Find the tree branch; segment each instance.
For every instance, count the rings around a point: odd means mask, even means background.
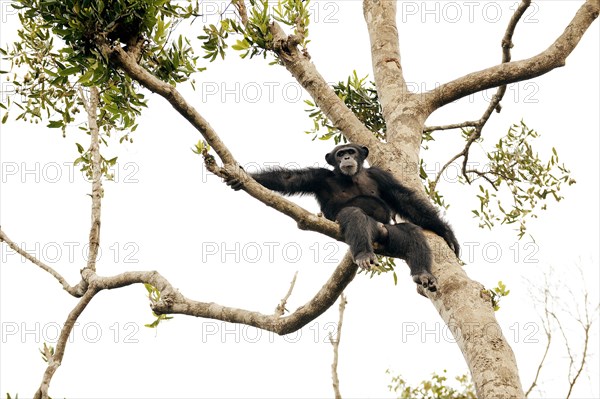
[[[120,288],[138,283],[147,283],[157,288],[162,293],[159,301],[151,304],[152,310],[157,314],[171,314],[176,313],[249,325],[279,334],[284,335],[298,330],[323,313],[334,303],[342,292],[353,279],[358,268],[347,253],[330,278],[314,297],[287,317],[282,317],[278,314],[268,315],[241,309],[222,306],[214,303],[207,303],[191,300],[185,297],[177,290],[165,278],[155,271],[132,271],[109,277],[103,277],[96,274],[94,270],[86,268],[82,271],[82,277],[88,284],[88,289],[74,309],[70,313],[62,329],[57,345],[55,354],[50,358],[40,387],[33,398],[39,399],[47,399],[50,382],[55,372],[61,363],[68,340],[69,335],[77,319],[94,296],[99,292],[103,290]]]
[[[492,98],[480,120],[463,123],[461,127],[471,126],[474,128],[467,140],[465,147],[442,167],[435,180],[432,188],[434,189],[443,173],[449,165],[457,159],[463,156],[462,174],[468,183],[471,183],[468,173],[467,168],[471,145],[481,137],[482,130],[494,111],[500,112],[501,108],[500,103],[506,91],[507,85],[501,85],[497,90],[496,94]],[[510,62],[511,58],[511,50],[513,46],[512,38],[518,22],[521,18],[531,3],[531,0],[523,0],[513,14],[510,20],[501,43],[502,51],[502,64]],[[487,179],[485,175],[480,175]]]
[[[544,286],[536,287],[534,283],[529,283],[531,287],[535,287],[539,292],[530,293],[536,302],[543,305],[542,323],[547,337],[547,343],[543,357],[538,366],[536,374],[532,383],[526,393],[527,397],[536,385],[549,350],[553,332],[558,329],[564,341],[564,346],[569,362],[567,375],[568,391],[564,398],[571,397],[573,390],[587,363],[589,346],[594,318],[590,316],[590,312],[597,314],[599,305],[593,306],[589,300],[589,293],[586,287],[584,274],[582,269],[578,267],[581,278],[581,286],[570,285],[574,290],[568,289],[571,294],[571,300],[567,302],[563,294],[559,299],[552,293],[560,288],[552,286],[551,281],[562,281],[560,289],[564,288],[564,279],[554,275],[554,269],[550,268],[548,272],[543,272]],[[566,316],[571,316],[583,333],[583,341],[581,352],[575,352],[571,343],[575,342],[566,333],[572,329],[566,325]],[[581,299],[577,295],[581,291]],[[558,303],[559,309],[555,310]]]
[[[290,285],[289,289],[287,293],[277,306],[274,315],[277,317],[281,317],[285,313],[287,301],[291,295],[292,292],[297,278],[298,272],[296,271]]]
[[[349,141],[368,146],[374,152],[380,144],[373,135],[335,93],[331,87],[317,70],[309,57],[301,52],[296,46],[293,36],[287,36],[278,23],[273,21],[270,26],[270,30],[273,37],[274,51],[282,63],[298,82],[311,96],[315,102],[335,127],[339,129]]]
[[[469,121],[457,124],[453,124],[442,126],[426,127],[422,130],[425,132],[431,132],[437,130],[446,130],[459,128],[472,127],[479,131],[480,136],[481,131],[491,115],[493,110],[496,109],[499,113],[501,108],[499,104],[505,93],[506,89],[506,85],[502,85],[498,89],[496,93],[492,98],[482,117],[476,121]],[[508,63],[511,59],[511,50],[514,45],[512,39],[517,24],[531,3],[531,0],[523,0],[513,14],[510,20],[501,43],[502,51],[502,63]]]
[[[156,314],[185,314],[198,317],[208,318],[249,325],[282,335],[288,334],[301,328],[322,314],[333,305],[341,293],[353,279],[358,268],[348,252],[328,280],[312,299],[288,316],[279,317],[224,306],[213,303],[206,303],[190,300],[181,296],[168,305],[162,302],[151,307]]]
[[[544,353],[537,368],[535,376],[529,388],[525,393],[525,397],[528,397],[529,395],[536,386],[551,345],[552,337],[549,312],[550,312],[550,304],[551,296],[549,290],[549,286],[547,276],[546,276],[546,284],[543,290],[544,296],[544,317],[541,317],[542,323],[546,337],[547,341]]]
[[[238,167],[238,163],[222,141],[216,132],[204,118],[183,97],[173,86],[160,80],[143,68],[119,45],[111,46],[99,39],[97,44],[103,53],[110,57],[130,76],[148,89],[158,94],[164,98],[187,120],[200,132],[225,165],[220,168],[210,154],[204,154],[205,164],[210,171],[220,177],[237,176],[244,184],[244,191],[265,204],[293,218],[301,229],[319,232],[339,240],[340,238],[339,226],[335,223],[311,213],[301,207],[266,188],[256,182],[242,170]]]
[[[96,261],[98,256],[100,239],[101,209],[101,199],[103,195],[101,165],[101,157],[99,147],[100,140],[99,137],[99,128],[97,122],[97,108],[99,101],[99,95],[98,88],[93,85],[90,89],[90,98],[86,99],[80,85],[79,90],[80,97],[84,105],[88,118],[88,124],[90,131],[90,145],[89,150],[91,154],[92,186],[91,228],[89,234],[89,247],[88,262],[86,268],[96,271]]]
[[[469,367],[477,393],[477,398],[523,398],[523,392],[517,372],[516,359],[496,320],[490,298],[481,294],[486,289],[483,285],[469,278],[453,253],[442,238],[429,231],[423,231],[434,256],[432,267],[432,274],[437,277],[439,283],[438,292],[423,292],[431,301],[453,335]],[[502,364],[503,376],[500,380],[496,373],[489,368],[496,364]]]
[[[398,36],[398,30],[396,24],[396,1],[384,1],[364,0],[363,5],[363,13],[368,29],[371,46],[371,54],[375,83],[384,118],[386,122],[386,138],[388,142],[400,140],[411,140],[420,139],[413,134],[417,122],[414,117],[420,108],[416,97],[409,93],[402,70]]]
[[[219,167],[211,155],[205,153],[204,156],[206,168],[212,173],[222,178],[234,176],[243,183],[243,190],[266,205],[288,216],[297,222],[298,229],[318,232],[337,240],[342,240],[340,229],[338,224],[327,219],[320,215],[314,214],[308,211],[278,194],[264,187],[253,179],[241,169],[229,166]]]
[[[235,7],[238,14],[243,25],[246,26],[248,25],[248,17],[246,5],[244,0],[232,0],[231,2]]]
[[[69,336],[78,318],[94,296],[99,292],[95,288],[89,287],[78,303],[69,314],[60,333],[55,352],[48,360],[48,365],[44,373],[41,385],[35,394],[33,399],[48,399],[48,391],[51,380],[55,372],[61,364]]]
[[[101,158],[99,147],[100,142],[99,133],[99,127],[97,121],[97,109],[99,102],[99,91],[95,85],[90,88],[89,99],[84,94],[83,89],[79,86],[79,95],[87,114],[90,137],[90,144],[89,151],[91,155],[92,188],[91,225],[89,236],[89,246],[88,263],[82,271],[96,272],[96,263],[99,252],[101,213],[102,183]],[[83,278],[79,285],[85,293],[79,302],[69,315],[61,330],[55,353],[48,360],[48,365],[42,379],[40,387],[33,397],[37,399],[47,399],[51,379],[61,363],[70,333],[80,315],[98,291],[94,287],[89,287],[87,279]]]
[[[52,268],[28,253],[21,248],[7,236],[0,227],[0,242],[5,242],[11,249],[25,258],[51,275],[62,285],[63,289],[73,296],[76,297],[81,297],[85,292],[85,284],[80,283],[74,286],[69,285],[64,277]]]
[[[99,37],[96,43],[100,51],[112,60],[130,76],[141,84],[142,86],[166,99],[173,107],[177,111],[199,131],[219,156],[224,163],[232,165],[236,164],[235,160],[233,156],[209,123],[203,118],[195,108],[190,105],[176,89],[175,87],[157,78],[137,63],[136,59],[129,54],[118,44],[110,45],[103,38]]]
[[[423,128],[423,132],[430,132],[442,130],[449,130],[470,127],[475,127],[479,122],[479,120],[475,121],[467,121],[465,122],[452,124],[436,126],[426,126]]]
[[[335,397],[336,399],[340,399],[342,398],[339,385],[339,379],[337,370],[338,364],[339,349],[339,345],[341,337],[341,333],[343,322],[343,318],[347,301],[346,297],[343,293],[340,295],[339,312],[339,318],[336,331],[336,338],[334,339],[331,333],[329,334],[330,340],[331,345],[332,343],[334,355],[332,366],[331,365],[332,373],[333,386]]]
[[[258,312],[224,306],[214,303],[199,302],[187,298],[177,290],[161,275],[155,271],[132,271],[109,277],[99,276],[90,270],[84,270],[82,273],[87,282],[97,290],[114,289],[138,283],[147,283],[158,289],[161,293],[161,300],[150,305],[155,314],[180,314],[248,325],[283,335],[296,331],[320,315],[333,305],[341,293],[354,278],[357,268],[350,255],[346,255],[328,280],[312,299],[289,315],[284,317],[274,314],[262,314]]]
[[[429,113],[445,105],[468,95],[491,88],[540,76],[556,68],[564,66],[567,58],[574,49],[587,29],[596,19],[600,11],[599,0],[587,0],[581,7],[565,30],[548,49],[533,57],[523,60],[502,64],[483,70],[469,74],[440,86],[424,95]]]

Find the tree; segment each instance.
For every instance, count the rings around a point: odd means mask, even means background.
[[[300,227],[339,239],[338,226],[317,216],[259,186],[239,170],[237,160],[204,117],[174,88],[200,70],[191,42],[183,37],[170,39],[179,22],[198,18],[197,8],[161,2],[118,1],[108,7],[103,3],[18,1],[22,16],[21,41],[4,54],[30,73],[18,76],[19,92],[27,97],[18,107],[23,110],[17,118],[36,121],[50,117],[49,127],[66,129],[82,106],[89,115],[88,127],[92,144],[87,151],[80,145],[78,162],[89,172],[94,184],[92,191],[93,205],[89,260],[78,284],[70,285],[59,274],[37,262],[61,282],[67,292],[81,299],[67,320],[54,354],[49,357],[48,367],[37,396],[46,397],[50,380],[60,363],[75,320],[99,291],[139,283],[150,284],[151,308],[157,316],[178,313],[245,324],[282,334],[295,331],[327,310],[353,278],[357,270],[347,255],[314,299],[288,316],[269,315],[188,299],[158,272],[127,272],[110,277],[96,275],[95,250],[99,244],[101,178],[116,159],[102,156],[98,145],[116,131],[122,131],[125,140],[134,129],[136,118],[146,101],[140,90],[141,86],[165,98],[204,137],[195,150],[203,156],[207,168],[218,176],[241,173],[248,194],[297,221]],[[547,196],[557,197],[561,182],[570,183],[568,172],[557,163],[556,152],[545,167],[525,142],[535,133],[524,124],[513,128],[490,154],[491,171],[468,169],[469,148],[480,139],[483,128],[493,111],[498,109],[507,84],[540,76],[562,65],[598,14],[598,1],[585,1],[565,30],[548,49],[531,58],[511,63],[512,33],[530,2],[523,1],[510,21],[503,40],[503,63],[462,77],[422,94],[411,92],[403,74],[398,41],[395,3],[364,2],[364,13],[370,37],[376,98],[365,101],[366,105],[379,104],[382,112],[371,107],[360,112],[364,102],[339,95],[340,90],[375,93],[366,83],[356,79],[338,86],[338,93],[328,85],[311,61],[307,46],[309,12],[304,2],[281,1],[271,15],[266,3],[234,1],[238,19],[225,19],[218,25],[204,27],[203,48],[211,60],[224,55],[230,35],[239,38],[232,47],[247,57],[262,55],[285,67],[314,100],[316,122],[334,130],[326,134],[370,146],[372,163],[390,170],[408,185],[426,195],[420,180],[420,150],[422,139],[450,127],[462,128],[466,146],[453,160],[463,158],[462,178],[469,183],[479,176],[497,189],[505,183],[517,206],[507,210],[498,202],[501,218],[488,211],[493,195],[481,185],[481,216],[484,224],[520,222]],[[440,279],[440,292],[428,296],[452,331],[469,365],[479,397],[519,397],[523,395],[513,354],[502,334],[488,335],[490,326],[497,326],[490,299],[482,285],[468,278],[451,252],[439,238],[428,233],[428,243],[437,252],[434,273]],[[464,96],[494,87],[500,88],[480,120],[446,126],[426,127],[426,119],[436,110]],[[435,181],[427,186],[428,195],[442,203]],[[23,252],[3,231],[2,238],[14,251]],[[376,131],[369,123],[379,115],[384,124]],[[532,181],[531,176],[543,177],[524,190],[522,183]],[[77,88],[82,86],[89,89],[89,96]]]
[[[562,394],[567,398],[573,396],[575,386],[585,372],[589,356],[591,337],[595,335],[595,324],[599,306],[592,298],[586,286],[586,279],[582,266],[578,265],[579,277],[566,267],[559,279],[556,275],[556,270],[551,266],[533,281],[528,281],[533,301],[539,306],[538,312],[541,320],[545,344],[539,363],[534,369],[534,376],[525,392],[525,397],[542,397],[553,396],[557,389],[553,387],[552,394],[545,388],[542,376],[545,363],[553,363],[558,383],[565,386],[561,390],[566,393]],[[412,386],[399,375],[392,375],[389,390],[398,394],[400,398],[462,398],[475,397],[474,388],[467,375],[456,376],[454,384],[446,377],[444,369],[443,374],[433,373],[432,378],[421,382],[418,386]],[[561,342],[558,344],[564,346],[559,357],[566,360],[566,362],[550,360],[551,347],[557,346],[554,338],[560,332]],[[502,283],[495,289],[497,301],[510,293]],[[568,287],[564,290],[555,286],[558,281]],[[569,372],[556,372],[561,366]],[[562,292],[561,299],[554,296],[557,292]],[[388,369],[387,374],[393,374]]]

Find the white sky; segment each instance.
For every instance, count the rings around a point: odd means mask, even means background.
[[[242,192],[234,192],[204,170],[201,159],[189,150],[200,137],[164,100],[152,95],[131,145],[111,144],[104,157],[119,156],[116,183],[105,183],[99,275],[111,275],[128,270],[158,270],[189,298],[271,313],[287,290],[295,270],[300,272],[288,308],[294,309],[306,302],[323,284],[344,254],[345,246],[314,233],[299,231],[291,220],[267,208]],[[516,122],[522,120],[542,134],[534,146],[547,159],[554,145],[578,184],[564,189],[565,200],[550,206],[528,225],[531,237],[518,241],[511,226],[500,226],[492,232],[479,229],[469,210],[477,208],[476,189],[453,184],[451,173],[440,188],[451,206],[446,215],[462,244],[467,273],[490,288],[502,279],[511,291],[496,314],[517,357],[524,387],[529,386],[546,342],[524,279],[537,280],[551,266],[556,269],[556,293],[571,311],[570,292],[581,294],[581,280],[568,277],[578,263],[583,268],[593,304],[598,302],[598,166],[599,47],[596,21],[563,67],[537,79],[509,86],[501,114],[494,114],[484,132],[485,140],[472,159],[477,161]],[[141,285],[98,294],[82,316],[50,388],[51,396],[71,398],[254,397],[331,397],[331,348],[326,338],[337,318],[337,305],[297,333],[283,338],[245,327],[178,315],[154,331],[143,326],[153,320]],[[0,223],[7,235],[63,274],[74,285],[84,264],[90,216],[89,184],[71,164],[76,157],[76,141],[87,147],[86,136],[73,128],[64,140],[59,131],[13,121],[14,110],[8,123],[0,127]],[[344,397],[394,397],[387,390],[389,368],[415,383],[447,368],[449,377],[468,370],[459,350],[430,303],[416,294],[405,265],[399,264],[399,285],[394,287],[391,275],[370,279],[360,274],[350,286],[340,353],[341,390]],[[226,142],[240,163],[318,165],[334,143],[314,141],[302,132],[312,127],[302,100],[307,99],[286,71],[261,60],[242,61],[232,52],[227,60],[209,64],[209,70],[197,76],[197,92],[184,85],[180,88]],[[445,2],[404,2],[398,6],[403,69],[409,83],[423,90],[500,61],[500,41],[516,2]],[[49,276],[2,246],[0,250],[0,318],[1,328],[0,393],[31,397],[39,385],[45,366],[37,350],[46,342],[55,343],[58,329],[76,302]],[[313,61],[329,82],[344,80],[354,69],[362,76],[371,73],[368,38],[359,1],[321,1],[313,4],[309,50]],[[529,57],[548,47],[570,20],[582,1],[537,2],[514,33],[513,60]],[[565,397],[568,365],[556,334],[554,348],[540,381],[544,397]],[[458,101],[431,116],[428,125],[453,123],[479,118],[492,91]],[[441,132],[424,157],[432,169],[462,149],[459,132]],[[599,397],[597,327],[592,342],[590,365],[573,397]],[[2,0],[0,44],[13,41],[19,21],[7,1]],[[204,2],[205,22],[213,23],[224,2]],[[567,332],[575,349],[582,343],[579,332],[571,324]],[[317,205],[310,197],[294,200],[316,213]],[[2,101],[14,88],[2,79]]]

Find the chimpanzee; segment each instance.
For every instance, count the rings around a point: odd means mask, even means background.
[[[275,168],[250,175],[258,182],[267,188],[286,195],[299,194],[310,194],[315,196],[325,217],[339,223],[345,242],[349,245],[355,263],[363,269],[368,269],[377,262],[373,247],[373,242],[383,247],[381,253],[388,256],[404,259],[410,268],[413,280],[432,292],[437,290],[436,279],[431,273],[431,251],[420,228],[432,231],[442,237],[458,257],[459,251],[459,244],[450,226],[440,218],[436,209],[427,201],[399,182],[389,173],[376,167],[364,168],[363,164],[369,153],[368,148],[354,144],[345,144],[337,146],[325,156],[326,162],[334,167],[334,171],[324,168],[305,168],[296,170],[281,168]],[[236,177],[229,177],[226,184],[239,191],[243,184]],[[409,222],[393,224],[396,215]]]

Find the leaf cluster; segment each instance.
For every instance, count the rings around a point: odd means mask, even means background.
[[[363,272],[370,274],[369,278],[373,278],[376,275],[380,275],[385,273],[392,272],[393,279],[394,281],[394,285],[397,285],[398,278],[395,269],[396,265],[395,262],[395,258],[385,256],[381,255],[377,255],[378,264],[372,266],[369,270]],[[359,269],[358,274],[364,271]]]
[[[175,26],[184,19],[196,15],[197,8],[190,1],[173,3],[163,0],[118,0],[109,2],[82,0],[53,1],[45,0],[18,0],[12,6],[19,11],[21,27],[18,31],[18,40],[0,52],[3,58],[11,62],[11,74],[6,77],[15,90],[0,107],[6,110],[1,123],[6,122],[10,114],[16,111],[16,119],[36,124],[46,120],[48,128],[61,129],[64,138],[68,127],[75,125],[89,134],[87,123],[91,118],[100,129],[100,141],[108,146],[107,138],[114,132],[121,132],[120,142],[133,140],[130,135],[137,130],[137,118],[148,102],[137,83],[113,66],[97,45],[101,39],[115,45],[138,46],[139,63],[161,80],[174,84],[188,80],[191,74],[202,69],[196,68],[196,58],[189,40],[180,35],[177,40],[169,41]],[[76,142],[79,155],[74,162],[91,179],[91,153]],[[102,156],[100,166],[102,175],[109,179],[113,178],[109,171],[116,162],[117,157],[108,159]],[[88,109],[92,104],[88,90],[93,87],[98,89],[99,95],[94,108]],[[88,119],[81,117],[81,111],[88,112]]]
[[[232,33],[241,37],[230,47],[234,50],[241,52],[241,58],[252,58],[259,55],[265,58],[274,49],[273,36],[271,32],[271,25],[275,20],[286,26],[293,28],[293,34],[299,39],[298,44],[304,47],[308,44],[308,27],[310,19],[309,0],[279,0],[275,6],[271,8],[268,0],[250,0],[247,20],[241,23],[231,18],[224,18],[216,25],[212,24],[204,27],[204,34],[197,38],[203,41],[202,47],[205,52],[204,58],[208,59],[212,62],[219,56],[224,59],[228,47],[227,40]],[[277,60],[271,63],[278,63]]]
[[[41,355],[44,362],[48,363],[50,359],[51,359],[55,352],[55,350],[54,346],[45,344],[44,342],[42,349],[39,349]]]
[[[89,181],[93,181],[92,158],[92,154],[90,149],[84,151],[84,147],[80,144],[76,142],[77,149],[79,154],[80,154],[78,158],[76,158],[73,164],[75,166],[80,166],[80,171],[85,172],[85,176]],[[100,171],[101,175],[106,177],[109,181],[114,179],[114,174],[110,172],[115,165],[117,161],[117,156],[107,160],[104,156],[100,155]]]
[[[207,59],[212,63],[219,55],[223,60],[225,57],[225,51],[228,47],[227,40],[230,34],[235,33],[242,34],[244,30],[234,19],[222,19],[218,25],[211,24],[203,27],[204,34],[197,37],[203,41],[202,46],[205,54],[203,58]],[[235,50],[244,50],[238,45],[234,45],[231,47]]]
[[[412,386],[400,376],[392,376],[392,380],[388,388],[391,392],[397,393],[399,399],[476,399],[476,395],[474,387],[467,374],[455,377],[456,386],[452,386],[449,382],[446,376],[446,370],[441,374],[433,373],[430,380],[424,380],[418,385]],[[385,372],[391,374],[390,369]]]
[[[147,291],[149,300],[153,303],[157,303],[161,297],[160,291],[155,287],[147,283],[143,283]],[[152,323],[146,324],[145,323],[145,327],[152,328],[157,328],[160,322],[174,318],[165,314],[161,314],[159,315],[153,312],[152,313],[155,319]]]
[[[528,127],[522,120],[521,123],[512,125],[505,136],[498,141],[493,151],[487,153],[488,162],[484,171],[475,171],[475,177],[485,178],[497,192],[503,185],[511,195],[507,205],[496,193],[480,184],[478,197],[480,204],[479,210],[472,210],[473,214],[480,219],[480,227],[492,228],[497,221],[503,224],[511,224],[518,223],[518,235],[521,239],[526,231],[526,221],[530,218],[537,218],[536,209],[546,210],[545,200],[552,198],[557,202],[564,198],[559,193],[563,184],[572,185],[576,181],[570,177],[570,172],[564,165],[559,163],[557,150],[552,147],[552,153],[549,160],[545,161],[533,150],[531,141],[539,137],[539,133]]]
[[[494,311],[498,311],[500,308],[499,304],[502,297],[508,296],[510,294],[510,290],[508,290],[505,284],[501,281],[499,281],[497,286],[493,288],[488,290],[484,290],[490,298]]]
[[[384,141],[386,137],[386,127],[374,82],[367,81],[367,76],[359,78],[355,70],[353,74],[349,76],[346,82],[341,81],[333,85],[334,91],[343,102],[374,135],[380,140]],[[306,111],[313,120],[313,128],[305,133],[314,135],[313,139],[326,140],[333,138],[335,144],[346,141],[342,134],[312,101],[306,99],[305,103],[310,107]],[[322,128],[327,131],[324,133],[319,133]]]
[[[109,40],[130,44],[131,40],[140,37],[150,37],[159,20],[167,18],[189,17],[197,11],[190,3],[185,7],[178,2],[172,2],[168,0],[112,0],[108,2],[101,0],[17,0],[13,7],[20,10],[25,18],[40,19],[43,24],[64,41],[66,45],[78,50],[85,50],[95,47],[96,39],[101,36]]]
[[[188,2],[171,2],[164,0],[117,0],[107,3],[103,1],[75,0],[56,1],[48,0],[18,0],[13,5],[19,12],[21,28],[18,32],[19,40],[0,52],[5,59],[11,61],[14,74],[11,79],[16,91],[1,107],[7,110],[13,105],[20,110],[16,118],[38,124],[43,119],[49,119],[48,127],[62,129],[64,135],[68,126],[76,121],[75,115],[81,111],[83,103],[78,94],[78,87],[99,87],[101,94],[98,123],[107,135],[113,130],[130,132],[135,130],[135,121],[146,101],[137,84],[116,68],[110,65],[110,60],[99,50],[98,45],[102,40],[114,44],[140,45],[140,63],[161,79],[173,84],[185,81],[196,71],[196,59],[189,41],[181,36],[170,43],[168,39],[177,22],[195,15],[197,7]],[[8,118],[8,112],[4,115],[3,122]]]

